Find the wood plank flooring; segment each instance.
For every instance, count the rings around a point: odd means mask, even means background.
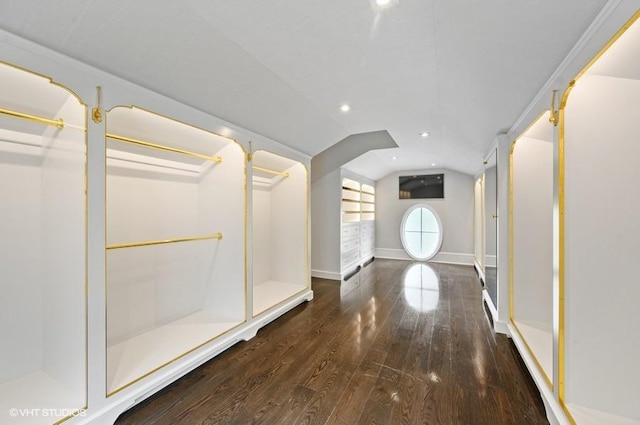
[[[480,285],[472,267],[388,260],[377,260],[340,287],[336,281],[313,279],[315,299],[296,308],[261,330],[252,340],[238,344],[123,414],[115,424],[136,424],[325,424],[346,425],[361,424],[496,425],[503,424],[526,425],[547,424],[543,404],[512,343],[505,336],[493,334],[483,312]]]

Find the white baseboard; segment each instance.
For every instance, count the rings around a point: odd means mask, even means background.
[[[473,265],[473,255],[471,254],[440,252],[430,260],[432,262],[452,264],[469,265]],[[413,260],[403,249],[376,248],[376,258],[386,259],[407,260]]]
[[[339,273],[332,272],[320,270],[316,270],[312,269],[311,272],[311,276],[317,278],[327,279],[332,280],[341,280],[342,278],[341,274]]]

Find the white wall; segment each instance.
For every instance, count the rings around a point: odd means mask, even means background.
[[[426,170],[412,170],[393,173],[383,178],[376,183],[376,256],[384,258],[409,258],[403,249],[400,237],[400,228],[402,217],[408,208],[417,203],[425,203],[432,207],[439,215],[443,226],[443,243],[439,254],[434,257],[434,261],[473,264],[473,252],[474,248],[473,231],[474,185],[473,177],[456,171],[439,169],[430,169]],[[398,199],[398,177],[402,175],[423,174],[434,174],[445,173],[444,199]]]

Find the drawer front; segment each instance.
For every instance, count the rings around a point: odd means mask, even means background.
[[[342,267],[345,267],[358,261],[359,261],[360,257],[360,251],[359,249],[355,249],[353,250],[342,254]]]
[[[360,245],[360,241],[357,237],[349,240],[343,240],[342,245],[342,250],[340,251],[345,252],[350,251],[359,247]]]
[[[356,236],[360,233],[359,228],[359,223],[343,223],[342,226],[342,237],[343,239],[347,239],[350,237]]]

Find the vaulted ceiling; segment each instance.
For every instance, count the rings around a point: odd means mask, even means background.
[[[392,7],[377,8],[374,0],[108,0],[84,0],[47,1],[2,0],[1,28],[293,147],[313,156],[353,133],[387,130],[400,147],[369,152],[348,165],[352,170],[375,180],[393,171],[428,168],[433,164],[471,174],[478,171],[497,134],[510,128],[602,8],[607,0],[398,0]],[[338,109],[345,102],[353,107],[347,114]],[[431,134],[425,139],[418,135],[424,130]]]

